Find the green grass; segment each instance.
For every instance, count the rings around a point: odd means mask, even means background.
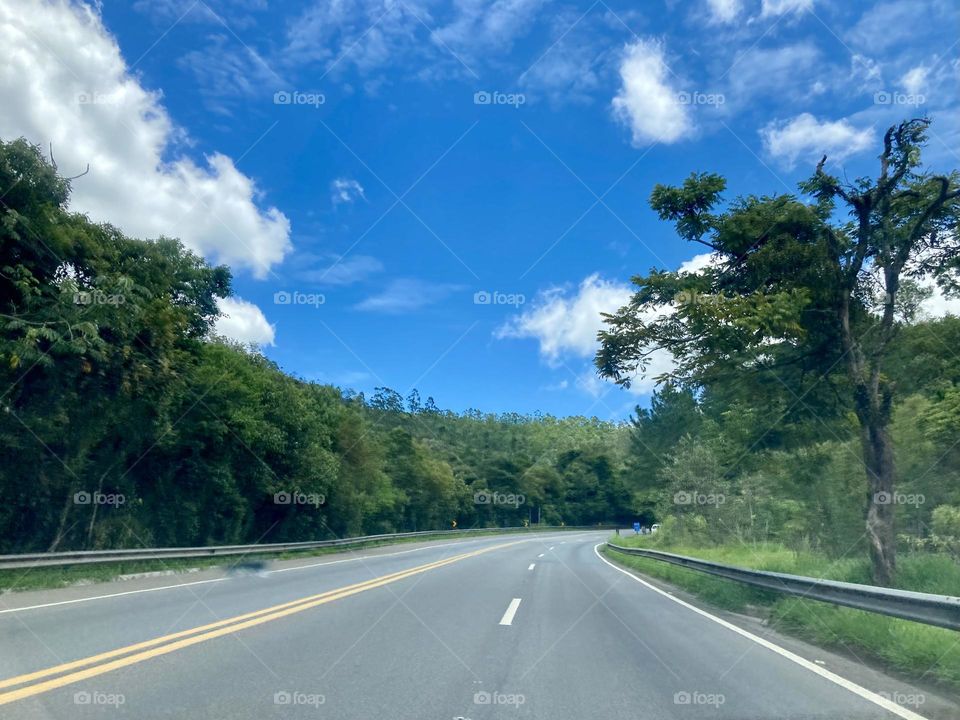
[[[213,567],[230,567],[236,563],[267,560],[280,560],[304,558],[385,546],[441,539],[458,540],[502,534],[492,531],[455,536],[442,534],[360,543],[354,545],[278,553],[261,553],[244,556],[228,556],[205,558],[175,558],[139,561],[110,562],[94,564],[0,570],[0,593],[7,592],[57,588],[80,583],[108,582],[122,575],[145,572],[170,571],[181,573],[194,569],[205,569]]]
[[[659,578],[695,594],[706,602],[728,610],[741,611],[759,608],[769,619],[771,626],[824,646],[847,651],[860,658],[874,660],[916,679],[941,681],[955,691],[960,689],[960,634],[949,630],[805,599],[787,597],[646,558],[625,555],[604,548],[609,558],[649,576]],[[776,544],[748,545],[699,548],[657,544],[656,549],[743,567],[860,583],[870,584],[869,564],[866,559],[835,559],[809,552],[796,552]],[[928,554],[912,554],[899,556],[897,587],[915,591],[960,596],[960,565],[948,557]],[[623,546],[651,546],[649,537],[621,537],[612,539]]]

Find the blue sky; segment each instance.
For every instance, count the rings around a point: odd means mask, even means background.
[[[368,392],[384,383],[405,394],[413,385],[448,408],[624,417],[649,395],[649,382],[627,393],[597,380],[590,369],[600,311],[614,311],[628,295],[628,277],[655,267],[696,267],[704,261],[646,206],[654,183],[678,183],[693,170],[721,172],[729,181],[729,195],[792,191],[824,151],[850,177],[873,171],[883,129],[902,118],[927,113],[935,119],[928,160],[940,169],[960,166],[956,84],[960,73],[957,6],[945,0],[828,3],[821,0],[654,0],[638,3],[461,0],[452,4],[422,0],[268,3],[264,0],[165,0],[105,4],[99,9],[73,2],[35,3],[17,0],[0,9],[0,39],[13,58],[0,73],[0,135],[53,144],[62,170],[91,164],[91,174],[76,183],[74,207],[140,236],[174,235],[234,272],[236,299],[225,306],[224,334],[257,343],[289,373]]]

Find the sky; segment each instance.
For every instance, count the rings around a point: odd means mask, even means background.
[[[521,0],[337,0],[271,3],[266,0],[148,0],[94,3],[0,0],[0,137],[51,146],[63,174],[88,173],[75,181],[71,208],[142,238],[179,237],[190,249],[233,270],[234,296],[223,301],[219,333],[253,344],[291,375],[368,393],[385,384],[405,395],[414,387],[446,409],[624,418],[649,400],[654,381],[645,378],[626,391],[596,377],[592,364],[601,312],[613,312],[630,297],[630,278],[654,268],[694,270],[709,261],[648,208],[655,183],[679,184],[690,172],[714,171],[728,178],[727,201],[741,195],[792,192],[825,152],[831,172],[852,178],[874,173],[885,127],[908,117],[927,115],[934,120],[926,160],[938,171],[959,167],[960,8],[949,0],[871,2],[808,0],[647,0],[630,2]],[[960,310],[960,303],[935,295],[926,307],[931,315]]]

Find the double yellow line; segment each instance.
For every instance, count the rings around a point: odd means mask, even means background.
[[[110,651],[0,681],[0,690],[24,685],[17,689],[0,692],[0,705],[27,698],[94,677],[248,628],[263,624],[343,598],[382,586],[472,557],[516,544],[521,541],[500,544],[461,554],[355,584],[288,602],[201,626],[163,636]]]

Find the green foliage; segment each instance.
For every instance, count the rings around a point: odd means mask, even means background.
[[[432,399],[379,387],[370,400],[290,377],[258,353],[212,335],[219,299],[230,295],[231,277],[226,267],[211,267],[175,239],[137,240],[66,210],[69,188],[36,148],[20,140],[0,145],[0,383],[5,388],[0,421],[0,552],[300,540],[395,531],[510,525],[542,521],[571,524],[624,520],[624,428],[594,419],[443,413]],[[491,503],[476,502],[480,491],[493,491]]]

